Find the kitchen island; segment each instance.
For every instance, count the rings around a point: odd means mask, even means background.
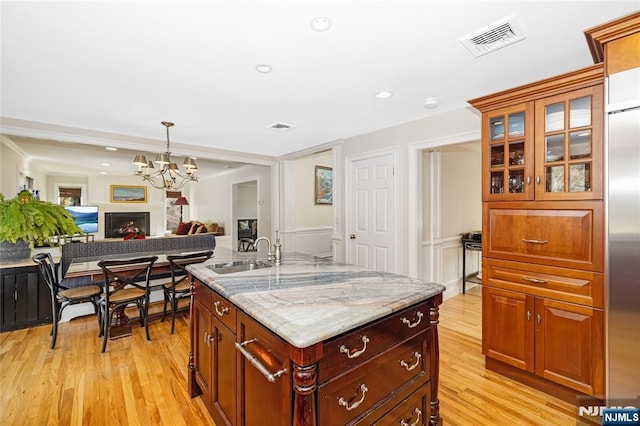
[[[273,264],[258,254],[216,249],[214,258],[202,264],[187,267],[192,276],[191,335],[189,390],[192,397],[200,395],[217,425],[316,425],[369,424],[434,425],[440,423],[438,395],[438,309],[445,287],[393,274],[380,272],[301,254],[287,253],[280,266]]]

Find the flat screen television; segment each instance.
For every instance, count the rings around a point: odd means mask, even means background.
[[[98,206],[66,206],[66,208],[73,218],[77,226],[85,233],[97,233],[98,229]]]

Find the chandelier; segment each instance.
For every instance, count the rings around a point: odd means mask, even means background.
[[[175,123],[162,121],[162,125],[166,126],[167,138],[166,151],[162,153],[157,154],[155,161],[159,168],[158,170],[154,171],[155,167],[153,161],[147,161],[145,155],[139,154],[134,157],[133,163],[138,168],[134,171],[134,175],[141,176],[143,180],[148,182],[154,187],[160,189],[169,189],[176,190],[180,189],[188,182],[197,181],[195,173],[198,169],[194,159],[190,157],[186,157],[183,163],[185,170],[184,174],[180,173],[179,169],[176,163],[171,160],[169,133],[169,129]]]

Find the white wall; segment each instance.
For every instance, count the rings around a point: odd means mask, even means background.
[[[220,175],[203,178],[197,183],[191,186],[188,197],[190,203],[188,215],[185,210],[185,220],[194,220],[216,222],[220,225],[225,227],[225,235],[232,236],[232,246],[236,245],[235,239],[237,235],[233,218],[232,193],[234,184],[257,180],[257,189],[258,211],[256,215],[258,219],[258,234],[272,237],[272,178],[270,166],[248,165],[228,173]]]
[[[37,162],[32,161],[28,159],[9,137],[0,134],[0,192],[7,198],[13,198],[18,192],[19,187],[21,183],[18,180],[19,172],[34,179],[34,189],[38,189],[40,192],[41,199],[46,199],[47,193],[46,184],[47,178],[45,173],[37,166]]]
[[[340,162],[336,167],[345,167],[346,157],[361,155],[398,146],[400,152],[399,165],[396,175],[399,180],[400,193],[397,198],[402,213],[399,219],[400,239],[399,238],[398,269],[399,274],[408,274],[409,232],[417,233],[418,229],[409,229],[409,179],[408,154],[410,145],[430,141],[437,145],[437,140],[450,138],[456,135],[464,135],[470,133],[479,133],[481,126],[479,114],[470,108],[453,111],[373,132],[345,139],[341,147]],[[348,241],[346,235],[344,211],[338,211],[336,219],[337,232],[343,236],[344,241]],[[336,255],[339,260],[344,260],[344,246],[341,250],[336,250]]]
[[[257,181],[249,181],[251,182],[241,183],[236,185],[236,214],[237,218],[246,218],[248,219],[257,218]]]
[[[283,163],[283,198],[282,203],[283,229],[281,233],[284,248],[289,251],[325,256],[331,254],[331,248],[333,227],[334,205],[315,205],[315,166],[334,167],[333,152],[329,151],[304,156]]]

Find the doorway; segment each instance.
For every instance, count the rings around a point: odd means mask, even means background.
[[[246,237],[247,231],[252,235],[257,236],[260,230],[259,217],[258,186],[259,178],[252,178],[249,180],[233,183],[232,188],[232,224],[231,222],[232,247],[238,247],[239,240]]]
[[[379,271],[390,272],[397,272],[398,224],[397,180],[395,172],[398,156],[396,151],[387,151],[362,157],[347,160],[347,207],[346,211],[347,221],[347,262]]]

